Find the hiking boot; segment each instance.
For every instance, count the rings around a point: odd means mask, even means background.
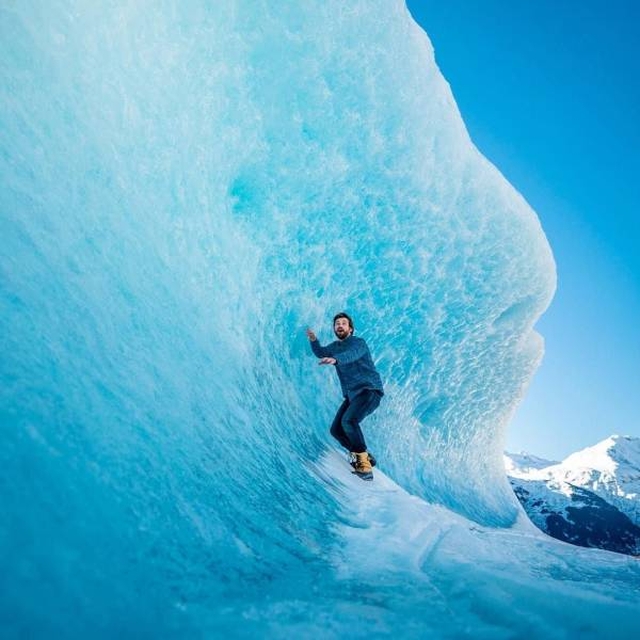
[[[357,454],[350,452],[349,455],[349,463],[355,470],[356,466]],[[376,459],[372,454],[368,452],[368,456],[370,465],[373,467],[375,467],[377,463]]]
[[[372,466],[369,460],[369,455],[366,451],[361,453],[355,453],[356,460],[354,466],[354,473],[364,480],[373,480]]]

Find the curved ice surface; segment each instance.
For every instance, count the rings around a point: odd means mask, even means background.
[[[230,2],[59,2],[6,3],[0,10],[1,336],[2,495],[3,617],[17,630],[74,635],[92,629],[112,637],[131,620],[138,636],[236,629],[238,615],[256,630],[277,632],[278,616],[293,629],[312,602],[325,619],[350,621],[332,550],[342,543],[341,506],[333,490],[300,462],[313,460],[328,446],[327,425],[338,400],[338,387],[309,355],[303,328],[310,323],[328,339],[328,323],[335,310],[348,309],[371,346],[388,389],[383,406],[366,426],[370,444],[391,477],[412,493],[484,525],[511,525],[519,512],[501,466],[505,424],[541,357],[542,342],[532,327],[553,296],[554,262],[537,219],[525,202],[472,145],[426,38],[399,1]]]

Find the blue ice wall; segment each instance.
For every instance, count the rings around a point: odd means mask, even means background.
[[[328,442],[327,425],[340,398],[337,383],[309,355],[304,329],[309,324],[327,341],[333,313],[345,309],[355,317],[357,332],[368,340],[386,385],[385,403],[366,425],[369,442],[390,476],[411,491],[484,524],[510,525],[518,509],[502,470],[502,445],[508,420],[541,358],[542,341],[532,328],[554,294],[555,270],[550,250],[533,210],[471,143],[427,38],[400,1],[220,2],[24,2],[0,7],[0,193],[1,477],[5,518],[2,541],[5,586],[12,584],[5,604],[34,621],[52,621],[34,602],[84,603],[72,625],[96,614],[110,633],[114,620],[135,610],[141,630],[171,616],[166,601],[233,599],[238,578],[257,586],[269,581],[283,590],[304,588],[320,564],[337,506],[301,463],[315,458]],[[297,566],[295,586],[284,579]]]

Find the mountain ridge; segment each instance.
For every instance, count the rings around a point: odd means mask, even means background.
[[[551,461],[523,452],[516,454],[505,452],[504,458],[507,475],[516,495],[530,519],[541,530],[555,538],[581,546],[601,548],[631,555],[640,555],[640,437],[613,435],[596,444],[571,454],[561,462]]]

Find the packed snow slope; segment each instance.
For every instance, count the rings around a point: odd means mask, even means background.
[[[541,357],[543,343],[532,327],[549,302],[556,284],[553,259],[538,220],[526,203],[472,145],[426,38],[400,1],[222,2],[107,2],[60,0],[46,2],[5,2],[0,9],[0,213],[1,455],[3,623],[20,634],[169,634],[235,629],[269,593],[275,617],[292,622],[317,595],[331,613],[345,595],[328,550],[340,545],[340,504],[333,492],[303,463],[316,459],[327,445],[326,426],[339,398],[337,383],[311,359],[303,329],[310,324],[327,340],[331,315],[342,308],[355,315],[358,333],[368,339],[387,387],[384,405],[366,426],[371,446],[392,479],[416,496],[485,526],[511,526],[520,510],[503,473],[502,456],[505,425]]]

